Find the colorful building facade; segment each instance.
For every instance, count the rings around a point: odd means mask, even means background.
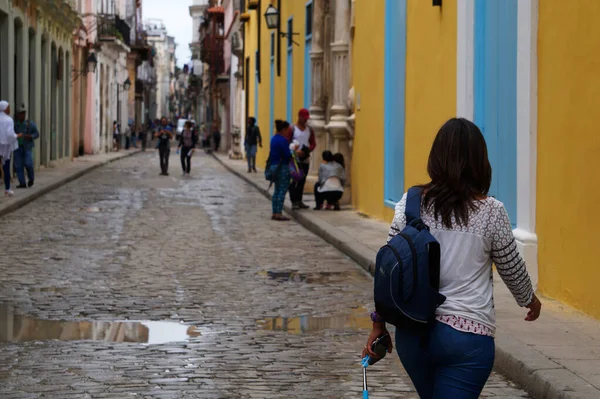
[[[585,0],[571,6],[555,0],[443,0],[441,6],[423,0],[337,0],[325,2],[325,8],[347,2],[351,11],[350,80],[353,130],[351,150],[351,168],[352,206],[360,212],[388,222],[392,219],[394,206],[408,187],[428,181],[426,166],[430,147],[441,125],[449,118],[459,116],[472,120],[481,128],[487,142],[494,175],[490,193],[505,204],[514,227],[514,232],[535,284],[543,294],[565,302],[595,317],[600,317],[600,295],[595,286],[600,274],[592,258],[596,223],[600,217],[592,210],[600,195],[600,186],[593,177],[600,143],[595,115],[600,89],[596,68],[598,55],[592,51],[600,42],[600,27],[593,20],[600,12],[600,2]],[[271,32],[257,26],[254,16],[247,22],[246,49],[248,116],[256,115],[262,131],[271,133],[272,119],[290,118],[290,111],[305,105],[307,79],[303,22],[304,1],[289,1],[282,5],[281,20],[285,22],[293,16],[293,28],[300,46],[291,47],[292,57],[289,63],[286,43],[281,44],[282,55],[280,74],[270,44]],[[325,87],[324,97],[331,98],[337,94]],[[267,145],[259,155],[262,163],[269,150]],[[261,18],[269,2],[262,0]]]

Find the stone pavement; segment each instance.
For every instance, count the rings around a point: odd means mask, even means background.
[[[192,178],[179,178],[178,159],[172,154],[171,177],[158,177],[158,155],[152,151],[106,165],[2,218],[4,232],[0,270],[0,393],[1,399],[32,398],[343,398],[361,398],[362,375],[358,357],[368,333],[372,291],[372,280],[355,262],[298,224],[270,222],[270,204],[256,189],[231,174],[211,157],[200,152],[192,158]],[[372,398],[417,398],[396,356],[389,356],[369,370]],[[501,375],[493,374],[486,388],[484,397],[503,398],[529,397]]]
[[[103,154],[85,156],[76,158],[71,162],[60,164],[55,167],[42,169],[35,172],[35,186],[25,189],[16,189],[18,182],[15,177],[11,185],[15,193],[14,197],[0,197],[0,216],[10,213],[49,192],[56,189],[65,184],[82,176],[98,167],[125,157],[135,154],[139,150],[124,150],[119,152],[114,152]]]
[[[542,317],[533,323],[523,321],[527,311],[517,306],[510,293],[499,277],[495,274],[495,304],[498,328],[496,340],[496,369],[521,385],[536,398],[600,398],[600,321],[582,314],[556,301],[543,297]],[[390,222],[384,222],[367,218],[347,207],[342,212],[308,211],[292,212],[288,196],[286,200],[286,211],[297,221],[341,250],[370,272],[374,270],[375,254],[387,237]],[[246,174],[246,162],[231,160],[219,154],[216,158],[232,172],[253,185],[266,195],[268,185],[260,171],[256,174]],[[314,205],[313,197],[307,194],[305,203]]]

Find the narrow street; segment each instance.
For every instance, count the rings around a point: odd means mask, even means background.
[[[171,151],[170,177],[159,177],[158,156],[153,150],[107,165],[39,199],[3,219],[2,255],[0,262],[0,397],[4,399],[29,398],[359,398],[363,389],[359,354],[369,331],[368,314],[372,306],[372,280],[358,265],[296,223],[270,222],[270,203],[254,189],[228,172],[211,157],[198,151],[192,160],[192,177],[180,178],[179,157]],[[369,369],[371,398],[417,398],[395,354]],[[500,375],[491,376],[483,397],[504,398],[529,397]]]

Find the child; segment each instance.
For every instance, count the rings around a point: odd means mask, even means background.
[[[316,204],[314,210],[321,210],[324,202],[327,201],[327,210],[333,206],[335,210],[340,210],[339,201],[342,197],[344,192],[344,186],[346,177],[343,165],[344,162],[342,154],[333,155],[330,151],[324,151],[322,155],[323,159],[323,163],[319,168],[318,177],[318,181],[315,185],[314,192]],[[339,162],[336,162],[336,156]]]

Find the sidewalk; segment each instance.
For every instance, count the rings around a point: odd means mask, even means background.
[[[15,180],[10,184],[15,193],[13,197],[0,197],[0,217],[12,212],[22,207],[40,197],[92,171],[97,168],[120,159],[136,154],[140,150],[122,150],[124,151],[95,155],[90,155],[76,158],[71,162],[61,165],[36,171],[35,176],[35,186],[25,189],[18,189],[14,188],[19,183]]]
[[[495,369],[518,383],[535,398],[600,398],[600,321],[590,318],[555,301],[541,297],[544,305],[540,319],[532,323],[523,321],[527,310],[518,307],[508,290],[496,274],[495,279],[495,306],[497,314],[496,360]],[[296,220],[308,229],[321,237],[349,256],[368,271],[373,272],[376,252],[385,243],[390,223],[367,218],[348,208],[339,212],[291,211],[291,204],[286,197],[285,210]],[[247,165],[245,161],[230,160],[225,155],[214,155],[224,166],[270,198],[267,189],[268,185],[262,172],[251,174],[246,173]],[[305,195],[306,203],[310,205],[314,204],[310,195]],[[265,216],[269,215],[270,207],[265,204]]]

